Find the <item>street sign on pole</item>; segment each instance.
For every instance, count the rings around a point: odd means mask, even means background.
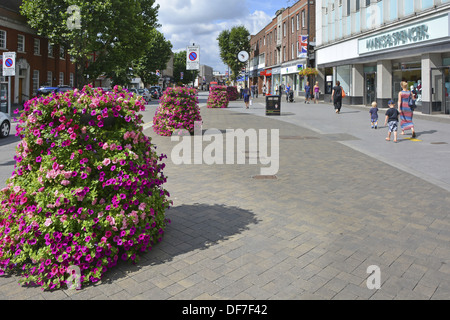
[[[16,58],[16,52],[6,52],[4,53],[3,54],[3,59],[2,63],[3,71],[3,76],[15,76]]]
[[[198,46],[188,46],[187,49],[187,57],[186,70],[200,70],[200,47]]]

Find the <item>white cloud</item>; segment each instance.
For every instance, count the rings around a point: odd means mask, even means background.
[[[255,34],[265,27],[273,18],[263,11],[253,10],[250,9],[247,1],[243,0],[158,0],[156,1],[160,6],[158,20],[162,26],[160,30],[171,43],[175,52],[185,50],[188,45],[196,44],[200,46],[200,63],[213,67],[215,71],[226,72],[226,67],[221,61],[217,38],[222,31],[237,26],[243,25],[248,29],[251,34]]]

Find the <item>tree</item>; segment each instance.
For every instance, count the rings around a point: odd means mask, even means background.
[[[153,83],[157,83],[159,78],[156,74],[156,70],[165,70],[172,54],[172,45],[169,41],[165,39],[164,35],[155,29],[150,32],[151,40],[147,44],[146,51],[144,55],[135,62],[133,69],[135,74],[140,77],[145,87]]]
[[[82,87],[89,79],[95,79],[101,74],[124,75],[132,66],[132,61],[140,58],[145,51],[146,45],[150,40],[151,35],[150,31],[157,27],[157,16],[159,5],[155,5],[155,0],[53,0],[24,0],[21,7],[21,12],[27,19],[30,26],[36,30],[39,35],[46,37],[54,44],[64,45],[77,67],[77,81],[78,87]],[[97,57],[95,61],[92,60],[92,53],[96,53]]]
[[[250,42],[249,38],[250,34],[248,30],[243,26],[237,26],[229,30],[225,30],[221,32],[217,39],[219,43],[220,52],[220,56],[222,60],[225,64],[229,66],[232,71],[231,79],[236,80],[245,64],[237,59],[237,56],[240,51],[250,51]]]
[[[197,70],[187,70],[187,64],[186,62],[187,52],[186,50],[174,54],[174,78],[176,83],[190,84],[191,83],[196,79],[199,73]],[[183,73],[183,79],[181,79],[181,73]]]

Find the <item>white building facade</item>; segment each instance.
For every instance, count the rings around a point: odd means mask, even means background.
[[[316,5],[316,61],[320,74],[321,85],[326,96],[331,94],[331,89],[338,80],[347,93],[346,102],[352,104],[370,105],[375,100],[379,106],[386,107],[389,99],[397,99],[401,81],[405,81],[416,89],[419,95],[417,103],[418,111],[427,114],[442,113],[450,114],[450,0],[317,0]]]

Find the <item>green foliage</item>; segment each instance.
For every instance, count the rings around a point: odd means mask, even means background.
[[[150,31],[150,40],[147,45],[145,54],[139,59],[136,62],[133,69],[135,74],[139,76],[146,87],[151,84],[157,83],[159,78],[156,74],[156,70],[165,70],[172,54],[172,45],[169,41],[165,39],[164,35],[155,29]]]
[[[180,51],[182,52],[175,53],[174,56],[174,78],[176,83],[186,84],[185,85],[194,83],[193,82],[195,78],[196,79],[199,73],[197,70],[186,70],[186,62],[187,52],[185,51]],[[181,73],[183,73],[184,74],[183,79],[181,79]]]
[[[240,72],[245,65],[245,63],[240,62],[237,58],[238,53],[241,51],[245,51],[250,52],[250,42],[249,38],[250,34],[248,30],[243,26],[237,26],[229,30],[225,30],[221,32],[217,39],[219,43],[220,52],[220,56],[222,60],[225,64],[229,66],[232,71],[231,79],[236,80],[239,76]]]
[[[40,36],[48,37],[52,44],[61,44],[67,49],[70,56],[76,62],[79,88],[87,83],[88,79],[94,79],[105,73],[109,76],[120,74],[131,67],[133,61],[142,57],[151,39],[151,31],[157,26],[157,16],[159,5],[155,5],[155,0],[143,0],[139,1],[127,0],[24,0],[21,7],[21,12],[27,19],[29,24]],[[69,28],[67,21],[73,17],[73,12],[67,10],[72,4],[79,7],[81,28]],[[94,52],[98,55],[97,61],[90,61]]]

